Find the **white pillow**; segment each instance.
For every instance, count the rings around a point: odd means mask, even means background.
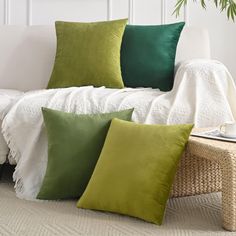
[[[9,150],[8,146],[3,136],[1,127],[2,125],[2,121],[7,113],[14,104],[23,96],[23,92],[21,92],[16,90],[12,90],[0,89],[0,165],[6,162],[7,157]]]

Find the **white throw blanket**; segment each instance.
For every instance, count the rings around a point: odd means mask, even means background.
[[[0,165],[6,162],[7,155],[9,151],[9,149],[5,140],[2,134],[1,126],[2,124],[2,120],[3,120],[5,116],[18,99],[22,96],[23,96],[23,92],[18,91],[14,90],[0,89]]]
[[[221,63],[214,61],[193,60],[185,63],[180,66],[176,74],[174,87],[172,91],[165,93],[158,90],[149,88],[145,89],[141,88],[133,89],[128,88],[120,89],[93,88],[92,86],[85,87],[37,91],[28,93],[21,99],[17,103],[10,111],[5,118],[2,126],[5,137],[10,147],[10,153],[17,162],[17,166],[14,175],[16,191],[18,197],[26,199],[34,199],[39,191],[46,170],[47,162],[47,138],[41,112],[41,107],[46,107],[69,112],[75,112],[80,114],[112,112],[129,108],[135,108],[133,116],[133,120],[140,123],[155,124],[161,123],[163,124],[194,123],[198,127],[203,127],[216,126],[224,122],[235,120],[236,114],[236,89],[233,81],[228,71]]]

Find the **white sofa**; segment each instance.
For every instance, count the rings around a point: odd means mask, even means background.
[[[1,26],[0,29],[0,89],[14,89],[24,91],[46,88],[52,70],[56,48],[56,38],[54,26]],[[176,64],[181,61],[196,58],[201,58],[210,59],[210,46],[208,32],[202,29],[189,27],[191,28],[185,28],[181,36],[177,51]]]
[[[0,112],[0,127],[2,118],[3,120],[7,112],[7,108],[17,101],[20,97],[24,95],[23,92],[45,89],[49,80],[52,70],[56,48],[56,36],[54,26],[0,26]],[[206,30],[192,27],[186,27],[183,31],[178,46],[176,60],[176,68],[184,61],[195,58],[210,59],[210,45],[208,33]],[[4,158],[8,151],[7,145],[4,141],[2,134],[0,132],[0,165],[4,162]],[[177,90],[181,83],[181,81],[176,81],[174,87],[175,93],[172,97],[170,92],[163,100],[173,99],[175,97],[184,97],[184,94],[179,94]],[[236,115],[236,110],[231,111],[231,100],[226,101],[228,108],[227,108],[231,113]],[[225,95],[229,90],[229,86],[225,84],[223,87]],[[189,88],[188,96],[195,92],[193,88]],[[207,69],[208,79],[210,79],[209,75],[211,69],[211,65]],[[186,77],[183,71],[185,67],[178,73],[184,77]],[[209,114],[203,114],[204,119],[211,119],[211,117],[205,117]],[[189,71],[190,75],[192,72],[193,66],[191,64]],[[201,92],[206,93],[208,88],[206,88]],[[210,97],[213,103],[215,98]],[[221,66],[219,70],[225,70]],[[190,86],[187,82],[184,86]],[[221,114],[224,110],[221,106]],[[219,122],[225,121],[222,118]],[[181,118],[177,121],[181,123]],[[208,85],[212,83],[208,81]],[[194,119],[195,113],[192,119]]]

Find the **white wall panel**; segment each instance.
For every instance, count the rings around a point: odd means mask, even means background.
[[[236,66],[235,62],[236,50],[236,24],[231,21],[227,20],[225,13],[220,13],[220,11],[215,9],[215,7],[212,3],[207,5],[207,11],[202,10],[199,6],[192,2],[189,6],[189,21],[190,25],[203,27],[207,28],[210,34],[212,53],[212,58],[223,62],[229,69],[236,82]]]
[[[150,1],[138,0],[134,0],[135,4],[135,23],[138,24],[161,24],[162,22],[162,0],[158,0],[154,1],[150,4]]]
[[[129,18],[128,17],[128,13],[129,15],[128,11],[129,11],[128,9],[129,5],[128,0],[118,0],[120,1],[115,0],[111,0],[112,2],[112,10],[113,14],[112,12],[113,19]]]
[[[6,25],[10,24],[10,20],[11,8],[10,0],[4,0],[3,3],[3,23]]]
[[[0,0],[0,25],[4,24],[4,0]]]
[[[17,24],[27,24],[27,0],[8,0],[9,4],[9,10],[10,14],[9,19],[10,17],[10,21],[9,23],[14,25]]]
[[[54,24],[55,20],[76,21],[86,21],[107,20],[107,0],[50,0],[32,0],[32,24]]]
[[[180,15],[177,20],[176,17],[176,16],[177,15],[173,14],[176,2],[176,0],[166,0],[166,23],[170,24],[171,23],[175,23],[177,21],[183,21],[185,20],[184,15],[184,8],[180,13]]]
[[[187,24],[206,28],[209,30],[211,38],[212,54],[213,58],[221,61],[226,64],[230,71],[236,79],[236,68],[235,64],[236,46],[236,23],[229,22],[226,18],[225,14],[220,14],[213,5],[209,4],[207,11],[202,10],[198,4],[190,2],[186,12],[183,10],[179,18],[177,19],[172,15],[175,4],[177,0],[0,0],[0,25],[5,24],[18,24],[22,25],[31,24],[43,25],[54,24],[55,20],[78,21],[90,21],[105,20],[109,18],[114,19],[131,17],[130,21],[134,24],[150,24],[171,23],[186,20]],[[129,11],[129,6],[133,6],[133,10]]]

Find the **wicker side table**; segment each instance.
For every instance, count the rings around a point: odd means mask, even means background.
[[[226,142],[208,139],[195,137],[191,137],[188,144],[187,150],[185,155],[190,155],[211,161],[218,163],[221,170],[222,190],[222,211],[223,227],[230,231],[236,231],[236,143]],[[219,176],[215,176],[216,180]],[[203,170],[204,166],[201,167]]]

